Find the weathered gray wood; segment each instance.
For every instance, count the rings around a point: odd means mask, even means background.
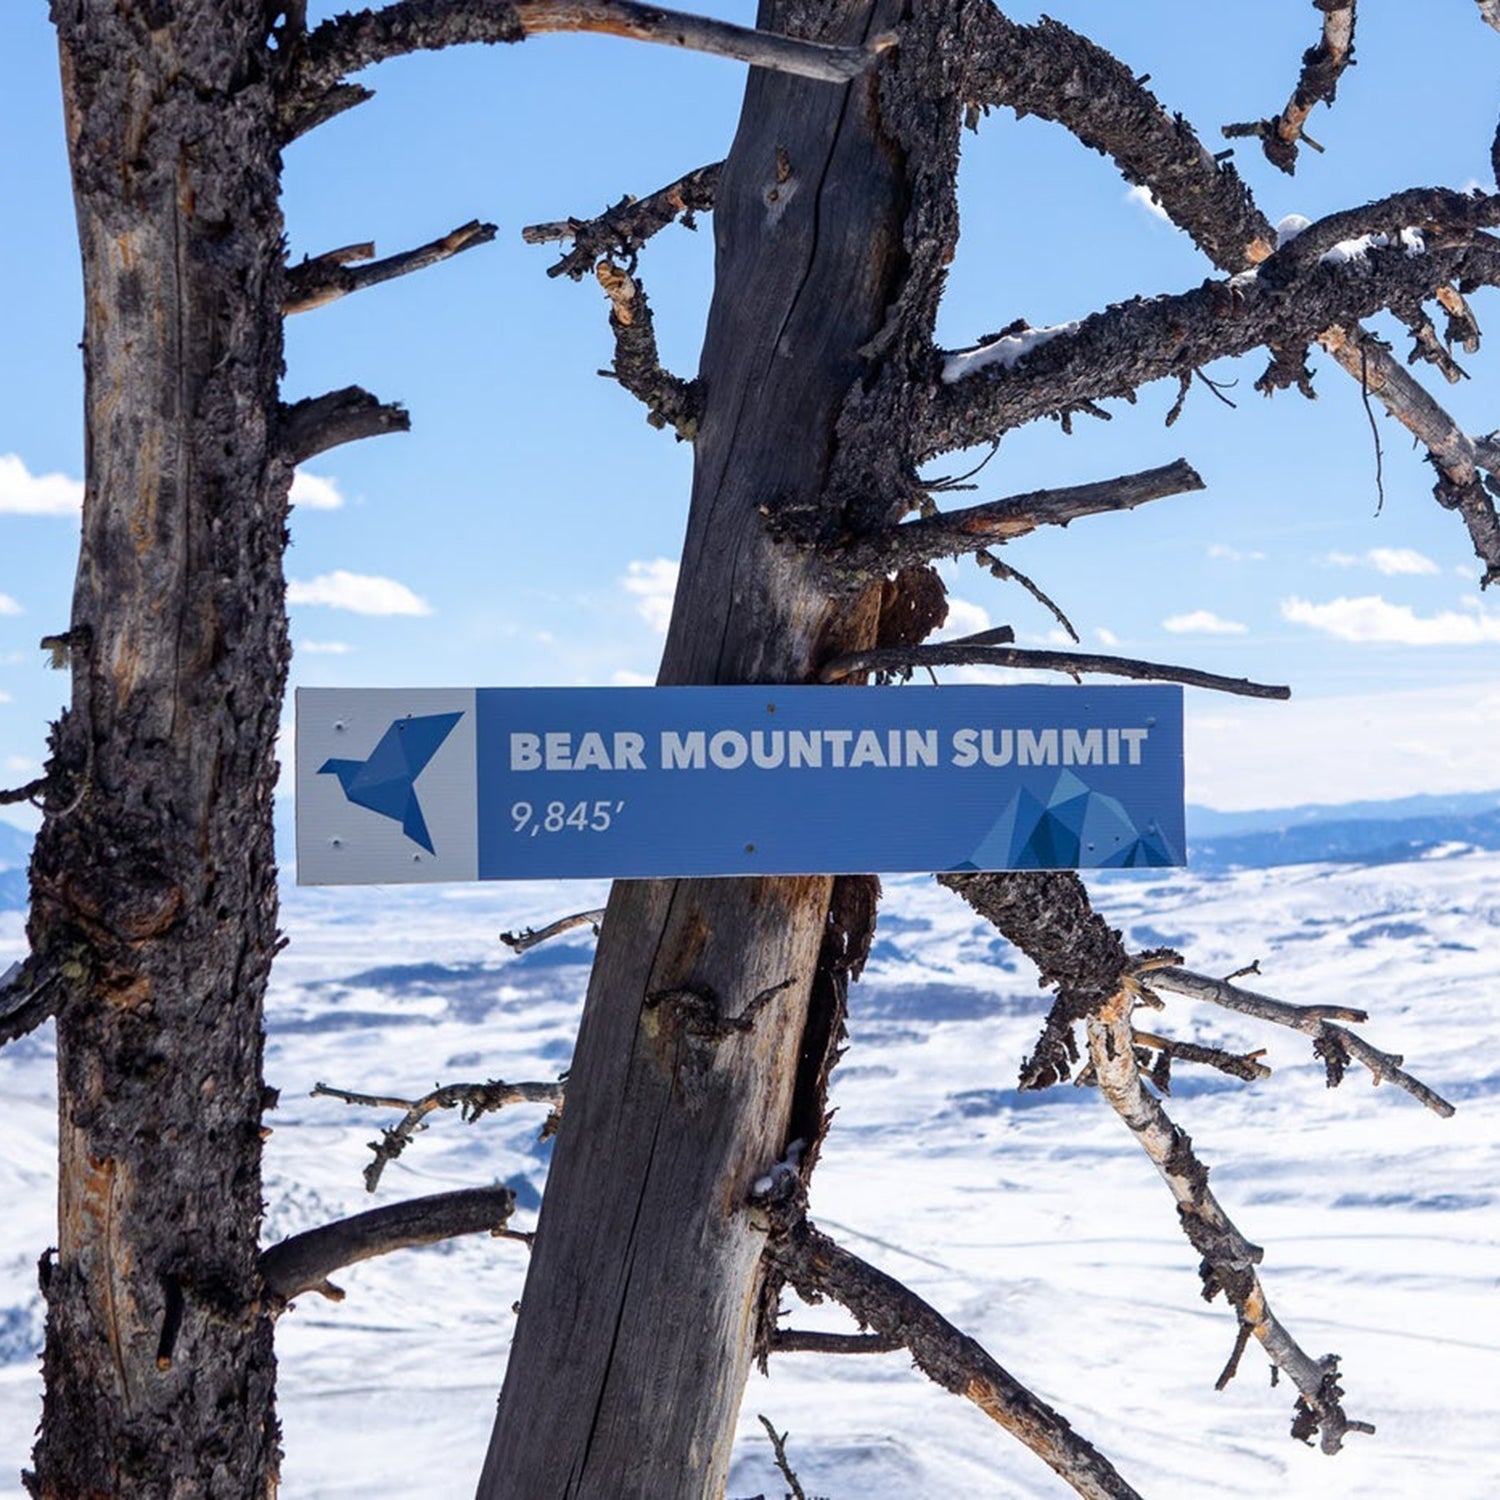
[[[746,1210],[751,1182],[784,1152],[794,1108],[802,1057],[814,969],[828,923],[831,881],[815,878],[617,884],[606,915],[533,1258],[480,1494],[487,1498],[719,1496],[751,1350],[764,1237]],[[826,655],[873,641],[881,589],[839,598],[817,572],[813,554],[771,540],[768,520],[795,511],[827,515],[836,423],[898,284],[906,184],[876,125],[873,81],[842,90],[754,73],[716,206],[717,286],[700,373],[705,399],[682,577],[659,681],[669,683],[806,681]],[[794,983],[762,1008],[751,1030],[713,1041],[690,1034],[666,992],[692,991],[737,1016],[757,993],[789,979]],[[830,39],[854,43],[890,24],[896,10],[881,3],[839,6]],[[785,9],[762,8],[761,26],[789,24]]]
[[[280,564],[290,470],[271,440],[281,353],[282,247],[272,100],[256,73],[272,11],[259,0],[173,0],[173,4],[83,0],[55,7],[85,283],[87,467],[80,563],[73,602],[73,705],[58,732],[46,821],[36,846],[30,931],[35,970],[61,989],[56,1026],[60,1099],[60,1218],[56,1254],[43,1275],[48,1306],[43,1423],[35,1453],[36,1493],[50,1497],[259,1497],[273,1490],[278,1456],[271,1321],[259,1299],[262,995],[276,939],[275,869],[271,833],[274,751],[287,645]]]

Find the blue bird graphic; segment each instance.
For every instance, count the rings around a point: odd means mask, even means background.
[[[348,801],[401,823],[404,834],[430,853],[436,853],[416,794],[415,782],[462,716],[462,712],[403,718],[392,723],[366,760],[329,758],[316,773],[336,775]]]

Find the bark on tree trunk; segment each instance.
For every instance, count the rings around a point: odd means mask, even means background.
[[[55,6],[86,291],[87,467],[82,546],[72,614],[73,705],[56,734],[48,816],[35,848],[30,938],[39,968],[67,981],[56,1023],[60,1098],[60,1221],[57,1254],[42,1270],[48,1307],[44,1412],[31,1486],[41,1497],[255,1497],[273,1491],[278,1453],[271,1323],[259,1300],[261,1000],[277,933],[271,821],[275,740],[287,651],[281,572],[289,467],[277,456],[273,426],[281,358],[282,245],[271,103],[263,76],[270,7],[257,0],[84,0]]]
[[[737,1411],[752,1351],[764,1239],[746,1208],[750,1185],[786,1148],[800,1080],[822,1069],[829,1021],[808,1013],[815,969],[830,920],[831,879],[819,878],[617,883],[603,927],[517,1331],[479,1493],[484,1500],[541,1500],[547,1496],[680,1497],[722,1495]],[[822,527],[838,520],[829,483],[838,420],[901,282],[908,189],[901,159],[883,135],[874,78],[839,88],[754,72],[716,206],[716,287],[701,367],[705,403],[679,588],[660,683],[805,682],[828,656],[875,639],[881,586],[840,596],[806,551],[771,538],[773,519]],[[861,42],[893,22],[898,6],[869,1],[824,8],[819,39]],[[751,1029],[715,1035],[709,1016],[739,1017],[759,994],[791,981],[759,1009]],[[763,5],[758,24],[805,34],[806,16]]]

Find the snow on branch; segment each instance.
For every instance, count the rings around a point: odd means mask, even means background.
[[[1325,239],[1323,224],[1314,225],[1256,269],[1225,281],[1209,281],[1189,292],[1119,303],[1034,347],[1014,362],[973,363],[962,377],[935,386],[922,426],[922,457],[985,442],[1010,429],[1081,402],[1128,396],[1144,384],[1264,345],[1282,351],[1304,348],[1328,327],[1349,323],[1375,311],[1431,296],[1437,287],[1457,282],[1483,286],[1500,281],[1500,245],[1477,231],[1500,222],[1500,197],[1423,190],[1334,216],[1339,238],[1384,228],[1398,199],[1403,215],[1420,207],[1401,227],[1421,227],[1427,248],[1420,256],[1394,245],[1369,251],[1358,263],[1326,264],[1308,252]]]
[[[569,32],[593,32],[713,54],[764,68],[834,83],[847,83],[865,71],[896,39],[883,34],[866,47],[838,46],[800,39],[625,0],[398,0],[392,5],[331,17],[287,48],[288,62],[280,81],[282,125],[287,139],[304,132],[313,111],[327,119],[327,95],[344,87],[345,76],[378,62],[417,52],[470,43],[515,43],[536,35]]]
[[[1341,76],[1352,63],[1357,0],[1313,0],[1314,7],[1323,13],[1322,34],[1318,42],[1304,53],[1302,66],[1294,92],[1283,110],[1274,118],[1223,126],[1222,134],[1228,139],[1258,137],[1267,160],[1290,176],[1295,172],[1299,141],[1321,152],[1323,148],[1305,131],[1305,122],[1319,102],[1332,106]]]
[[[769,1221],[770,1234],[764,1254],[769,1265],[809,1303],[831,1298],[852,1313],[862,1328],[871,1330],[883,1342],[908,1349],[916,1366],[934,1382],[967,1399],[1034,1452],[1078,1494],[1096,1500],[1139,1500],[1138,1494],[1091,1444],[1073,1430],[1065,1417],[1035,1396],[971,1337],[963,1333],[905,1285],[847,1251],[816,1229],[806,1217],[804,1187],[793,1173],[779,1182],[783,1196],[751,1200]]]
[[[1132,69],[1094,42],[1051,20],[1021,27],[987,6],[976,20],[980,28],[970,80],[976,103],[1005,105],[1061,124],[1084,144],[1112,158],[1127,181],[1147,188],[1163,211],[1223,271],[1235,274],[1268,258],[1278,238],[1230,163],[1209,152],[1183,115],[1166,110]],[[1500,578],[1500,521],[1478,470],[1491,468],[1482,439],[1477,444],[1383,345],[1345,317],[1319,332],[1318,343],[1427,449],[1439,476],[1435,492],[1440,504],[1461,512],[1478,557],[1486,564],[1486,584]],[[1494,26],[1500,10],[1496,0],[1479,0],[1482,16]]]
[[[363,288],[418,271],[494,239],[497,226],[474,220],[421,247],[379,260],[373,260],[374,244],[369,242],[343,247],[306,260],[288,270],[282,310],[286,316],[318,308]]]
[[[471,1122],[486,1114],[517,1103],[544,1103],[552,1107],[543,1129],[544,1137],[551,1134],[561,1116],[565,1086],[562,1081],[507,1084],[499,1079],[481,1083],[454,1084],[438,1087],[416,1100],[358,1093],[331,1087],[319,1081],[311,1091],[311,1097],[334,1097],[352,1105],[380,1108],[398,1108],[406,1111],[397,1125],[384,1129],[380,1140],[369,1144],[375,1157],[363,1173],[367,1192],[375,1192],[386,1164],[400,1156],[418,1132],[425,1129],[427,1117],[436,1110],[458,1108],[464,1121]]]

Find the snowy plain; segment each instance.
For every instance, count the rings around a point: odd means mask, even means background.
[[[1212,1389],[1234,1340],[1233,1316],[1200,1298],[1195,1262],[1163,1184],[1095,1091],[1071,1087],[1018,1095],[1013,1083],[1047,1006],[1032,969],[950,894],[923,878],[888,879],[873,959],[852,996],[849,1049],[835,1077],[836,1120],[811,1189],[814,1221],[857,1253],[906,1281],[1072,1421],[1151,1500],[1215,1496],[1486,1500],[1500,1494],[1500,1012],[1500,854],[1449,844],[1406,862],[1291,865],[1208,875],[1149,871],[1090,881],[1098,908],[1138,947],[1172,943],[1198,971],[1223,975],[1259,958],[1258,989],[1291,1001],[1351,1004],[1372,1012],[1362,1032],[1459,1107],[1449,1121],[1356,1071],[1332,1092],[1306,1038],[1174,998],[1151,1027],[1183,1038],[1267,1052],[1274,1076],[1251,1086],[1177,1067],[1168,1111],[1192,1136],[1225,1206],[1266,1254],[1261,1273],[1272,1305],[1312,1354],[1340,1354],[1349,1412],[1379,1429],[1330,1459],[1288,1437],[1293,1396],[1252,1348],[1226,1392]],[[496,935],[602,901],[602,885],[286,891],[282,923],[290,938],[268,997],[268,1078],[282,1092],[266,1159],[267,1240],[373,1205],[360,1181],[369,1143],[394,1116],[308,1095],[314,1083],[415,1096],[440,1081],[553,1078],[568,1064],[591,952],[587,929],[515,958]],[[301,1299],[278,1328],[286,1500],[468,1496],[479,1470],[525,1272],[522,1245],[480,1237],[361,1265],[338,1277],[348,1300]],[[749,1381],[728,1495],[784,1495],[757,1413],[775,1422],[806,1492],[836,1500],[1006,1500],[1071,1492],[973,1407],[931,1386],[895,1354],[841,1359],[786,1355]],[[0,1496],[16,1498],[38,1410],[36,1257],[52,1239],[54,1102],[49,1032],[0,1050],[0,1202]],[[373,1202],[501,1180],[517,1189],[528,1228],[546,1175],[540,1108],[511,1110],[470,1126],[442,1115],[388,1171]],[[21,913],[0,910],[0,969],[21,951]],[[795,1307],[790,1323],[849,1328],[837,1309]]]

